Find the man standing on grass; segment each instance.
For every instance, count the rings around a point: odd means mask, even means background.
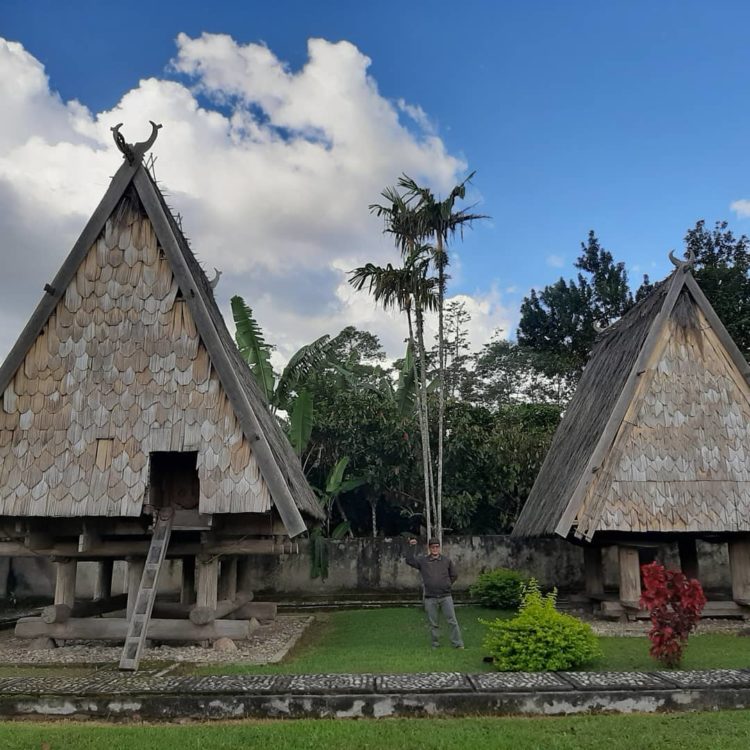
[[[424,592],[424,607],[431,630],[432,648],[439,647],[439,633],[438,616],[441,609],[451,630],[451,642],[454,648],[460,649],[464,648],[461,632],[456,618],[451,588],[458,577],[453,562],[442,554],[439,539],[431,538],[428,543],[428,555],[416,557],[414,548],[418,541],[412,537],[409,541],[410,546],[406,559],[407,564],[419,571],[422,579]]]

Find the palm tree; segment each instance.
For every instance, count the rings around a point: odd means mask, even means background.
[[[442,496],[445,394],[445,352],[444,319],[445,295],[447,279],[446,269],[449,263],[448,240],[477,220],[489,218],[485,215],[472,213],[470,208],[454,211],[456,200],[465,198],[466,186],[476,172],[472,172],[464,181],[455,186],[445,200],[437,200],[431,190],[420,186],[411,178],[403,174],[397,185],[403,190],[403,194],[393,191],[400,198],[400,205],[409,207],[413,216],[406,225],[416,233],[416,241],[430,240],[435,242],[430,248],[432,261],[437,271],[438,343],[438,453],[437,484],[435,500],[436,510],[436,535],[442,542]]]
[[[404,312],[407,318],[409,337],[409,345],[407,349],[407,360],[410,350],[414,351],[415,339],[419,355],[419,368],[415,359],[411,357],[414,381],[419,385],[416,394],[422,450],[425,491],[425,522],[429,537],[435,512],[433,475],[429,436],[429,421],[427,405],[427,375],[426,352],[424,344],[424,311],[436,309],[436,280],[428,277],[429,259],[421,246],[415,248],[405,243],[406,253],[404,266],[399,268],[391,264],[381,267],[370,263],[351,272],[350,282],[359,292],[366,287],[376,301],[386,309],[395,307]]]

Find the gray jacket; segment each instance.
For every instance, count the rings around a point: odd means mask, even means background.
[[[425,598],[445,597],[451,594],[451,586],[457,579],[457,575],[453,561],[441,554],[438,558],[433,558],[428,555],[416,557],[413,549],[409,548],[406,558],[406,563],[420,572],[423,581]]]

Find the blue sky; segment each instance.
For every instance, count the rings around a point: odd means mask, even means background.
[[[45,67],[50,87],[66,102],[76,98],[95,114],[112,109],[142,78],[182,81],[186,75],[168,69],[180,31],[195,39],[205,32],[228,34],[238,45],[261,42],[294,72],[308,62],[307,39],[347,40],[372,61],[368,73],[383,98],[421,107],[448,153],[476,172],[474,198],[492,219],[470,233],[462,245],[452,293],[481,294],[494,284],[501,292],[505,326],[514,326],[523,294],[574,272],[572,264],[589,229],[594,229],[605,247],[632,269],[631,282],[637,284],[644,270],[657,279],[668,272],[667,250],[680,247],[685,231],[699,219],[727,219],[737,233],[750,232],[750,219],[729,208],[733,202],[750,198],[748,71],[750,67],[750,4],[739,2],[407,2],[352,3],[348,2],[178,3],[24,2],[5,0],[0,15],[0,36],[18,43]]]

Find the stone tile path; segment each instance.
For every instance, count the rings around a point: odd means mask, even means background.
[[[71,677],[0,677],[0,717],[58,716],[143,720],[196,720],[254,717],[267,718],[292,718],[305,717],[350,718],[423,715],[438,716],[523,714],[530,715],[564,715],[601,710],[621,713],[750,708],[750,669],[695,671],[620,672],[504,673],[337,674],[176,676],[154,670],[133,675],[102,669],[90,675]]]

